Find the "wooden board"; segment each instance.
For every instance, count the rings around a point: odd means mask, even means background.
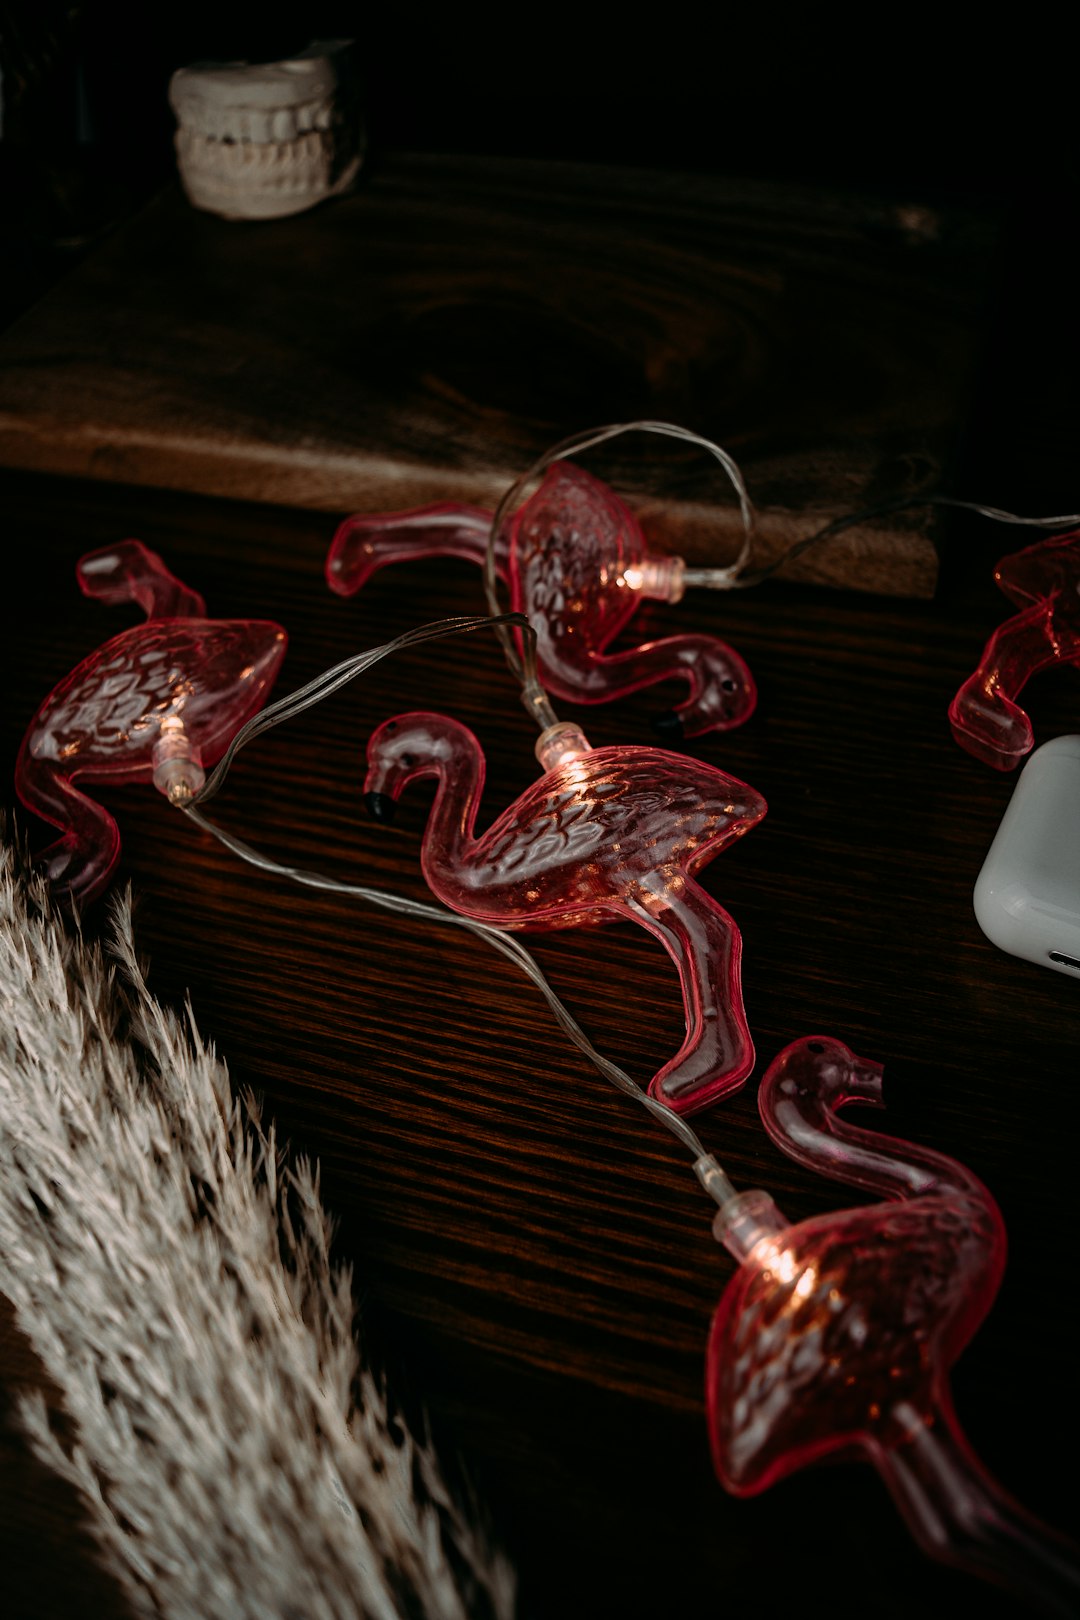
[[[785,188],[563,164],[410,155],[384,162],[356,195],[291,221],[236,225],[191,210],[175,190],[161,196],[18,322],[0,341],[0,461],[9,466],[337,511],[399,508],[445,497],[490,503],[550,442],[599,422],[665,417],[720,439],[740,459],[761,512],[758,559],[765,561],[836,514],[937,484],[961,417],[978,332],[972,294],[985,276],[987,229],[967,219]],[[740,538],[730,489],[707,457],[634,434],[593,467],[648,503],[655,525],[696,563],[729,561]],[[792,565],[792,575],[901,594],[930,594],[937,569],[925,510],[856,528]]]
[[[815,1612],[814,1594],[827,1589],[829,1620],[1015,1619],[1029,1607],[922,1559],[866,1464],[808,1470],[749,1502],[727,1498],[711,1476],[703,1408],[703,1360],[710,1316],[734,1265],[709,1235],[712,1211],[679,1144],[600,1078],[560,1034],[532,985],[478,940],[390,916],[253,871],[192,826],[147,785],[102,793],[122,829],[119,881],[135,884],[137,940],[157,991],[179,1006],[188,991],[203,1035],[215,1040],[237,1085],[257,1086],[284,1139],[321,1160],[325,1198],[340,1221],[339,1256],[356,1264],[363,1327],[402,1356],[449,1449],[460,1446],[522,1574],[521,1620],[660,1620],[733,1612],[782,1617]],[[954,1374],[957,1409],[977,1451],[1026,1506],[1067,1530],[1076,1524],[1080,1417],[1066,1308],[1076,1262],[1068,1199],[1075,1177],[1080,1002],[1069,978],[1001,954],[980,933],[970,905],[974,879],[1014,786],[952,743],[945,708],[1005,605],[988,576],[993,549],[933,603],[867,600],[791,584],[651,608],[650,632],[718,631],[744,653],[759,683],[761,705],[745,728],[696,740],[690,750],[763,791],[767,819],[701,874],[744,933],[743,980],[760,1073],[795,1036],[833,1032],[885,1066],[886,1111],[852,1120],[958,1156],[992,1188],[1009,1227],[1010,1265],[999,1300]],[[382,573],[352,602],[325,588],[323,515],[10,474],[0,484],[10,551],[33,559],[19,592],[0,594],[0,646],[9,658],[0,746],[9,803],[15,752],[37,703],[78,659],[139,614],[84,599],[73,580],[78,553],[127,534],[142,536],[219,614],[279,618],[291,635],[280,695],[351,653],[475,602],[475,573],[453,560]],[[472,726],[489,756],[481,827],[535,779],[534,736],[493,636],[485,634],[404,653],[243,752],[210,816],[277,859],[424,899],[419,852],[431,798],[410,788],[391,828],[363,814],[365,739],[390,714],[437,705]],[[601,1050],[643,1081],[677,1048],[684,1029],[676,981],[665,952],[638,927],[573,930],[523,938]],[[56,1490],[10,1458],[0,1431],[0,1515],[20,1526],[5,1573],[5,1617],[50,1620],[112,1611],[50,1595],[79,1552]],[[765,1187],[793,1220],[851,1204],[861,1195],[790,1162],[768,1141],[757,1114],[755,1079],[695,1123],[739,1187]],[[656,690],[601,708],[558,707],[598,744],[651,742]],[[1028,688],[1038,741],[1076,727],[1077,672],[1055,669]],[[0,1313],[0,1380],[30,1382],[26,1357],[4,1359]],[[16,816],[36,851],[54,834],[21,810]],[[100,903],[83,926],[105,925]]]

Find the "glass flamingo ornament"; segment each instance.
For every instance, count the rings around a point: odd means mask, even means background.
[[[1016,700],[1031,676],[1053,663],[1080,664],[1080,535],[1080,531],[1043,541],[1002,558],[995,570],[995,582],[1021,610],[991,634],[976,670],[961,686],[948,710],[955,740],[976,758],[1002,771],[1012,770],[1033,747],[1034,735],[1029,717]]]
[[[82,592],[105,603],[136,602],[147,612],[147,623],[120,632],[84,659],[41,703],[24,737],[16,763],[15,786],[24,806],[61,831],[61,837],[40,857],[50,881],[73,898],[85,902],[103,891],[119,857],[121,836],[113,816],[75,784],[80,780],[108,785],[150,780],[177,806],[190,801],[204,782],[204,767],[221,757],[234,733],[264,704],[287,648],[284,628],[270,621],[207,619],[203,599],[171,574],[158,556],[138,541],[129,540],[83,556],[76,568]]]
[[[930,1556],[1039,1599],[1051,1613],[1074,1615],[1080,1607],[1080,1571],[1075,1550],[1027,1514],[983,1468],[960,1431],[950,1400],[947,1373],[986,1315],[1000,1286],[1006,1247],[1004,1226],[991,1194],[964,1166],[942,1154],[848,1124],[836,1115],[847,1102],[881,1106],[881,1066],[858,1058],[838,1040],[822,1037],[793,1042],[771,1065],[760,1087],[759,1108],[768,1133],[786,1154],[812,1169],[888,1200],[789,1224],[761,1191],[735,1196],[716,1216],[715,1233],[741,1262],[714,1315],[707,1357],[707,1402],[714,1464],[722,1484],[735,1495],[754,1495],[801,1467],[833,1454],[860,1455],[877,1467],[915,1538]]]
[[[601,704],[669,679],[681,680],[690,690],[679,706],[656,717],[653,724],[664,738],[675,738],[734,728],[750,718],[756,704],[756,686],[739,653],[716,637],[697,633],[677,634],[614,653],[609,648],[647,598],[677,603],[683,595],[685,567],[681,558],[650,551],[634,514],[608,486],[571,462],[558,460],[548,467],[536,493],[496,529],[493,566],[510,589],[512,608],[527,614],[538,636],[537,657],[541,682],[553,696],[582,704]],[[484,565],[495,514],[478,507],[441,503],[412,511],[349,518],[338,528],[326,561],[329,587],[342,596],[356,594],[379,567],[432,555],[456,556]]]
[[[577,726],[557,724],[540,736],[536,749],[545,773],[477,837],[475,823],[485,775],[485,759],[477,738],[462,723],[438,713],[407,713],[384,722],[369,739],[365,801],[376,818],[387,820],[406,785],[423,776],[435,776],[438,787],[421,848],[423,871],[432,892],[454,911],[503,929],[542,931],[623,921],[637,922],[660,940],[677,965],[688,1031],[680,1052],[653,1077],[649,1093],[679,1113],[692,1113],[740,1086],[753,1068],[754,1054],[741,994],[741,935],[731,916],[694,880],[694,874],[764,817],[766,802],[753,788],[702,762],[651,747],[617,746],[590,749]]]

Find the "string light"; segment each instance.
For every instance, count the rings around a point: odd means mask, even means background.
[[[538,640],[528,646],[506,632],[501,637],[508,662],[522,685],[524,705],[543,730],[555,723],[548,696],[584,704],[602,703],[666,680],[678,680],[690,689],[678,707],[655,716],[654,725],[665,740],[735,727],[750,718],[758,697],[752,676],[740,654],[716,636],[693,633],[670,636],[616,652],[611,649],[646,598],[676,603],[682,596],[686,569],[682,559],[650,551],[634,514],[611,489],[566,458],[629,432],[650,432],[702,447],[718,460],[736,490],[744,532],[743,547],[729,571],[732,579],[750,555],[754,512],[737,464],[718,444],[668,423],[637,422],[609,426],[566,440],[545,453],[508,489],[496,512],[445,503],[409,512],[350,518],[340,526],[327,557],[326,578],[338,594],[354,595],[378,567],[427,555],[462,555],[484,565],[488,612],[499,615],[498,576],[508,580],[512,607],[528,616]],[[514,504],[538,478],[540,486],[519,509]]]
[[[963,1441],[944,1390],[948,1363],[985,1316],[1000,1280],[1005,1235],[994,1201],[970,1171],[942,1155],[881,1139],[835,1119],[847,1100],[879,1100],[880,1070],[825,1037],[796,1042],[770,1066],[760,1093],[763,1122],[784,1151],[813,1169],[900,1201],[789,1224],[763,1190],[738,1192],[682,1116],[740,1084],[754,1061],[739,994],[739,935],[730,917],[694,883],[694,872],[765,813],[761,796],[721,771],[655,748],[592,749],[580,727],[558,721],[541,677],[536,631],[521,611],[440,621],[346,660],[272,706],[262,707],[285,650],[285,631],[264,621],[206,621],[203,602],[136,541],[84,557],[79,585],[99,600],[141,602],[150,620],[92,653],[41,705],[23,742],[16,774],[21,798],[63,831],[45,860],[51,877],[82,898],[103,887],[120,851],[113,818],[72,786],[73,779],[151,780],[188,819],[258,869],[416,918],[468,929],[517,965],[542,992],[560,1026],[612,1084],[643,1106],[692,1153],[695,1176],[718,1207],[713,1232],[740,1263],[715,1316],[708,1355],[709,1425],[717,1472],[729,1491],[749,1495],[831,1450],[856,1447],[873,1460],[927,1551],[1072,1613],[1080,1587],[1074,1554],[1006,1498]],[[385,721],[369,742],[366,796],[381,815],[416,775],[437,775],[436,808],[423,848],[426,877],[449,911],[272,861],[204,816],[240,749],[272,727],[302,713],[399,648],[495,627],[541,732],[535,748],[544,774],[477,839],[473,827],[485,763],[475,738],[449,717],[417,713]],[[688,1041],[645,1090],[596,1050],[511,930],[603,922],[627,914],[661,938],[682,972]],[[675,600],[687,582],[731,588],[757,582],[798,552],[868,514],[838,520],[751,576],[753,513],[738,469],[720,448],[667,423],[629,423],[557,445],[508,490],[485,534],[485,586],[494,610],[499,559],[511,556],[530,504],[511,510],[529,483],[573,454],[630,430],[658,432],[712,449],[738,492],[745,543],[727,570],[689,571],[675,559],[622,557],[613,588]],[[980,672],[997,656],[997,693],[1008,687],[1003,646],[1031,673],[1036,654],[1076,661],[1076,534],[1029,548],[999,566],[999,584],[1028,609],[991,639]],[[593,494],[579,469],[564,468],[547,490]],[[945,496],[898,503],[963,505],[1007,521],[1027,521]],[[439,820],[455,779],[458,803]]]
[[[753,568],[755,512],[738,464],[721,445],[672,423],[645,420],[605,426],[565,439],[545,452],[506,490],[495,512],[449,501],[402,512],[353,516],[341,523],[326,558],[326,580],[337,594],[355,595],[380,567],[433,555],[458,556],[482,565],[488,612],[500,614],[499,580],[509,584],[512,607],[527,614],[538,635],[534,651],[519,645],[505,631],[501,637],[507,660],[522,686],[525,707],[543,730],[555,724],[548,694],[580,704],[604,703],[665,680],[683,680],[691,689],[683,702],[653,719],[664,740],[729,729],[748,720],[758,699],[752,674],[734,649],[714,636],[696,634],[667,637],[615,653],[609,651],[646,598],[677,603],[688,588],[727,590],[754,588],[815,547],[853,527],[902,511],[939,506],[969,510],[1001,522],[1057,529],[1080,521],[1080,516],[1030,518],[937,492],[888,499],[836,518],[791,545],[768,564]],[[723,567],[689,567],[682,558],[650,551],[635,516],[611,489],[568,460],[623,435],[640,431],[702,447],[720,463],[736,494],[743,534],[738,556]],[[539,479],[539,488],[519,507],[517,503]]]

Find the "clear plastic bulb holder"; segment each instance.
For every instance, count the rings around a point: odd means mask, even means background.
[[[797,1040],[773,1062],[762,1081],[758,1105],[768,1133],[786,1154],[807,1167],[882,1198],[882,1202],[788,1224],[765,1193],[740,1194],[716,1215],[715,1231],[741,1262],[714,1315],[707,1356],[707,1405],[714,1464],[723,1486],[738,1496],[755,1495],[790,1473],[832,1455],[863,1457],[879,1471],[914,1535],[929,1555],[1038,1598],[1060,1615],[1080,1613],[1080,1580],[1075,1551],[1025,1512],[982,1467],[959,1428],[949,1395],[948,1372],[990,1309],[1000,1284],[1007,1249],[1003,1222],[992,1196],[969,1170],[942,1154],[848,1124],[836,1112],[848,1102],[881,1107],[881,1067],[858,1058],[838,1040],[824,1037]]]
[[[1002,771],[1012,770],[1033,747],[1034,735],[1029,717],[1016,700],[1031,676],[1053,664],[1080,664],[1080,531],[1040,542],[1002,559],[995,568],[995,582],[1021,610],[992,633],[976,670],[960,688],[949,707],[949,718],[955,740],[976,758]]]
[[[544,688],[555,697],[582,704],[601,704],[669,679],[687,686],[687,697],[673,709],[655,717],[662,736],[694,735],[737,726],[749,718],[756,704],[756,686],[743,659],[715,636],[691,633],[647,641],[618,653],[609,650],[646,598],[678,602],[683,592],[683,561],[650,550],[634,515],[609,487],[569,461],[557,461],[547,469],[536,492],[502,524],[494,539],[496,571],[509,584],[513,609],[527,615],[537,634],[537,668]],[[494,514],[479,507],[442,503],[413,511],[348,518],[337,531],[326,562],[327,583],[340,595],[354,595],[380,567],[433,555],[457,556],[484,565]]]
[[[654,1076],[649,1093],[680,1113],[693,1113],[742,1085],[755,1061],[741,993],[741,935],[730,915],[695,881],[694,874],[764,817],[766,802],[754,789],[708,764],[652,747],[618,746],[589,749],[577,727],[561,726],[541,738],[537,749],[556,762],[479,836],[474,829],[485,776],[484,754],[474,734],[453,718],[434,713],[407,713],[388,720],[371,736],[367,751],[366,803],[375,816],[388,820],[399,795],[416,779],[433,775],[438,786],[422,844],[423,873],[434,894],[454,911],[502,929],[544,931],[625,921],[642,925],[665,946],[680,975],[687,1035],[678,1053]]]
[[[204,769],[221,757],[233,735],[265,703],[287,647],[284,628],[269,621],[208,619],[202,598],[174,577],[156,554],[133,539],[82,557],[76,575],[84,594],[107,603],[136,602],[147,612],[147,623],[121,632],[89,655],[55,687],[36,712],[21,745],[15,771],[15,785],[23,805],[60,830],[62,836],[41,855],[45,871],[55,886],[79,900],[90,900],[104,889],[120,855],[120,832],[112,815],[82,787],[150,781],[176,805],[190,802],[204,783]]]

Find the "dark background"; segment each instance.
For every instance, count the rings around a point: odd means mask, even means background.
[[[0,157],[0,318],[9,320],[174,172],[167,80],[176,67],[199,59],[279,60],[317,37],[352,37],[368,110],[371,174],[388,149],[478,153],[687,170],[875,193],[986,212],[999,226],[983,373],[976,394],[960,474],[980,477],[988,498],[1044,511],[1070,509],[1071,492],[1061,485],[1064,439],[1045,427],[1067,416],[1080,350],[1080,324],[1073,292],[1080,212],[1080,150],[1064,23],[1026,6],[1003,29],[983,13],[951,7],[833,9],[774,6],[632,9],[567,5],[470,9],[423,6],[184,4],[137,8],[110,0],[16,0],[0,9],[4,118]],[[1010,401],[1048,395],[1037,435]]]
[[[2,9],[9,116],[15,113],[19,75],[36,57],[78,69],[82,89],[63,102],[60,73],[44,122],[56,144],[72,133],[110,150],[115,163],[132,172],[152,170],[167,158],[171,125],[164,93],[170,72],[193,60],[274,60],[294,53],[312,38],[354,37],[376,145],[638,164],[958,195],[1038,199],[1053,208],[1078,181],[1072,86],[1064,20],[1049,27],[1039,8],[1024,7],[1004,28],[957,7],[862,7],[857,10],[765,5],[654,9],[581,5],[484,8],[350,4],[337,0],[311,5],[171,3],[137,8],[107,0],[70,4],[18,0]]]
[[[1080,347],[1075,291],[1080,152],[1066,40],[1028,6],[1012,15],[1007,38],[981,16],[870,7],[838,17],[779,7],[597,11],[586,7],[491,11],[317,4],[297,8],[298,25],[278,6],[58,6],[22,0],[0,11],[5,117],[0,159],[0,320],[12,318],[173,173],[168,75],[192,59],[288,56],[316,36],[354,35],[366,88],[373,173],[386,152],[403,148],[657,167],[864,191],[982,211],[998,226],[983,355],[956,488],[1025,511],[1077,510],[1075,376]],[[976,1159],[1004,1203],[1014,1248],[1006,1293],[961,1371],[961,1411],[991,1464],[1045,1515],[1064,1523],[1051,1485],[1056,1389],[1067,1389],[1067,1329],[1050,1330],[1069,1133],[1059,1129],[1057,1084],[1068,1068],[1060,977],[1029,970],[1017,995],[1013,964],[970,935],[968,872],[996,825],[1006,785],[975,769],[943,733],[939,699],[1002,606],[988,580],[960,635],[921,605],[898,605],[867,628],[865,601],[830,603],[830,647],[806,653],[807,600],[773,601],[764,627],[748,597],[733,606],[733,637],[760,665],[784,772],[766,837],[789,840],[790,885],[740,897],[739,915],[763,966],[763,1054],[835,1009],[814,979],[791,982],[784,969],[806,914],[831,905],[828,862],[803,900],[805,852],[828,839],[842,883],[893,871],[887,904],[905,893],[904,849],[928,838],[943,876],[928,923],[912,885],[900,967],[881,962],[876,920],[849,921],[835,994],[869,1053],[889,1057],[890,1129]],[[662,1560],[648,1545],[674,1481],[686,1488],[685,1456],[700,1453],[700,1418],[536,1374],[532,1407],[521,1405],[522,1374],[487,1356],[488,1412],[474,1410],[478,1351],[409,1317],[400,1276],[415,1264],[415,1242],[375,1274],[374,1295],[390,1299],[390,1333],[451,1431],[464,1436],[530,1579],[534,1613],[555,1614],[572,1557],[595,1553],[590,1587],[598,1617],[617,1574],[628,1592],[637,1569],[611,1570],[602,1555],[640,1512],[642,1594],[654,1596]],[[246,610],[253,556],[224,561],[193,500],[77,488],[24,492],[18,533],[69,549],[51,577],[69,579],[74,553],[123,529],[169,549],[194,532],[199,580],[213,599]],[[853,1470],[837,1545],[865,1566],[845,1591],[896,1589],[895,1607],[945,1615],[967,1602],[1007,1615],[1008,1603],[920,1563],[874,1482]],[[246,1046],[230,1007],[234,940],[185,898],[186,931],[168,954],[172,920],[164,900],[145,923],[166,987],[181,995],[211,939],[194,999],[239,1066],[261,1055],[256,1036]],[[289,1075],[270,1073],[271,1100],[293,1140],[321,1142],[330,1190],[356,1248],[376,1251],[396,1216],[349,1212],[369,1117],[343,1105],[347,1130],[334,1150],[318,1104],[291,1098]],[[808,1473],[775,1508],[766,1505],[746,1554],[760,1613],[779,1613],[756,1583],[771,1551],[839,1558],[811,1534],[830,1487]],[[678,1546],[712,1550],[714,1608],[731,1595],[718,1526],[741,1525],[717,1498],[701,1455]],[[287,513],[276,555],[304,555],[312,625],[345,624],[317,578],[325,522]],[[157,825],[134,808],[125,817],[125,852],[144,890],[180,885],[193,856],[160,867]],[[598,1094],[582,1139],[615,1143],[612,1154],[658,1154],[650,1139]],[[977,957],[958,1013],[938,983],[953,931]],[[1039,695],[1039,739],[1076,725],[1070,687],[1049,679]],[[438,614],[444,577],[467,603],[466,582],[444,570],[425,599],[398,605],[389,584],[379,602],[413,623]],[[908,809],[907,763],[932,737],[931,801]],[[809,738],[822,758],[843,760],[840,791],[814,805]],[[874,732],[860,712],[861,674],[872,659],[888,701]],[[963,1084],[940,1095],[923,1050],[936,1038],[948,1042],[946,1072]],[[238,511],[213,518],[251,549],[267,518]],[[31,645],[22,714],[58,656]],[[1029,1063],[1026,1041],[1042,1015],[1058,1056]],[[748,1090],[739,1119],[751,1152],[765,1151]],[[984,1090],[999,1100],[973,1145],[968,1120]],[[573,1544],[541,1545],[560,1515],[581,1522]],[[444,1062],[432,1025],[421,1029],[415,1064]],[[281,614],[301,612],[290,564],[281,565]],[[86,630],[72,592],[62,608],[72,649]],[[655,1171],[657,1208],[669,1208],[677,1176]],[[550,1491],[552,1514],[533,1525],[530,1492]],[[889,756],[862,784],[867,746]],[[797,1570],[776,1567],[770,1585],[791,1589]],[[612,1204],[607,1183],[589,1191],[596,1211]],[[583,1436],[571,1470],[560,1436]],[[796,1540],[766,1535],[771,1510]],[[534,1217],[522,1193],[510,1211],[523,1225]],[[347,1024],[349,1042],[375,1042],[375,1032]],[[282,932],[302,903],[282,896]],[[1001,1387],[1004,1368],[1038,1387]],[[1013,539],[993,533],[983,541],[993,556]],[[550,1456],[536,1457],[534,1433],[550,1434]],[[769,1186],[794,1175],[773,1157]],[[553,1038],[551,1063],[577,1073]],[[849,917],[864,918],[862,896],[844,901]],[[686,1386],[699,1387],[697,1339]],[[509,1108],[505,1152],[517,1143]],[[922,998],[908,1001],[908,968]]]

